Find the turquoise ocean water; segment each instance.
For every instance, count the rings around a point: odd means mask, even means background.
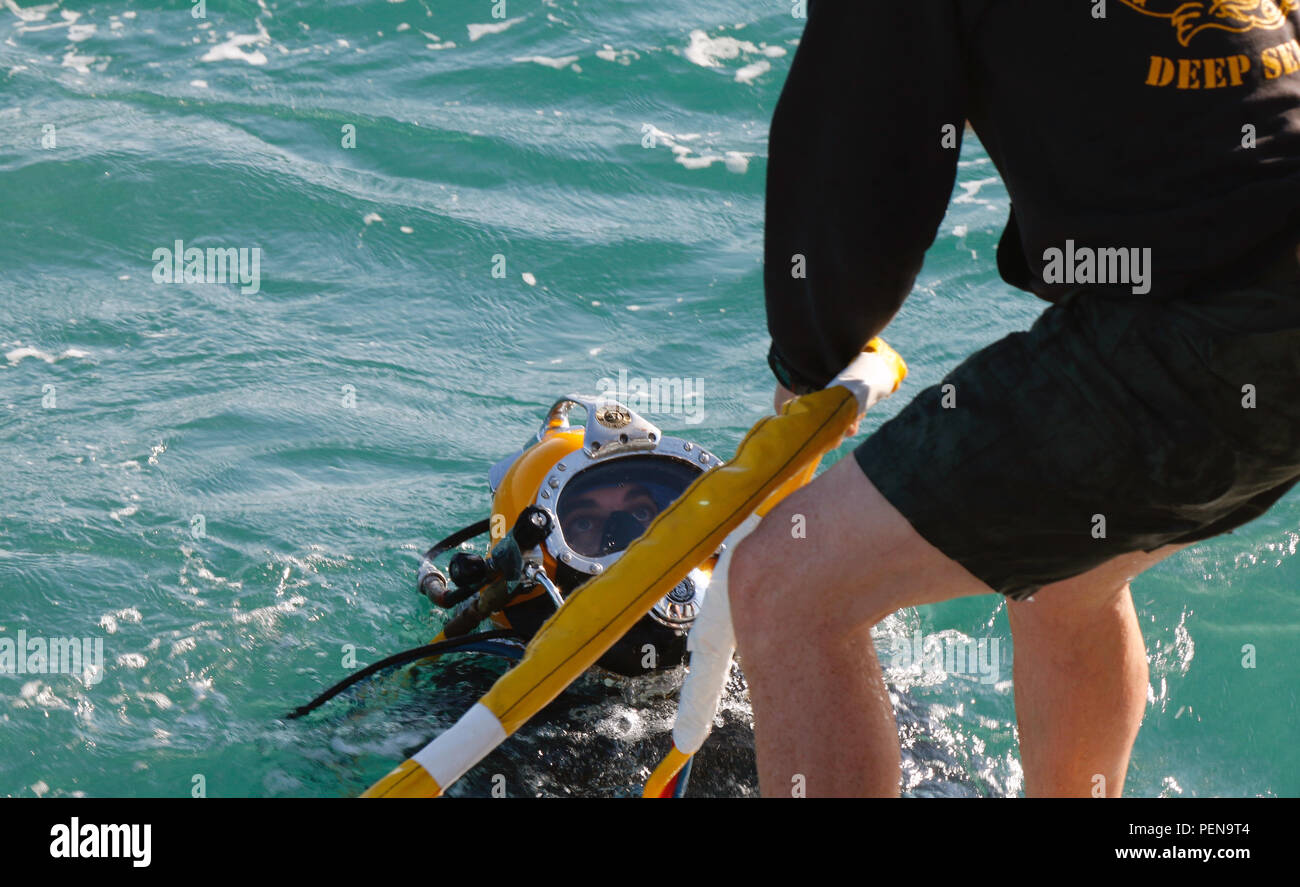
[[[375,681],[301,722],[276,719],[346,673],[342,651],[351,644],[359,665],[432,638],[441,618],[413,591],[416,557],[433,540],[488,513],[487,467],[522,444],[554,398],[619,375],[700,380],[697,400],[649,418],[724,455],[770,403],[760,263],[767,126],[802,27],[787,3],[602,0],[209,1],[198,19],[188,2],[4,2],[0,18],[0,636],[101,638],[106,666],[98,683],[63,674],[0,674],[0,795],[189,795],[200,781],[209,796],[354,795],[454,720],[502,667],[465,658]],[[1300,795],[1295,649],[1300,640],[1300,499],[1293,493],[1261,520],[1163,563],[1133,586],[1151,661],[1151,700],[1129,773],[1129,795]],[[1001,671],[987,680],[932,667],[894,667],[909,794],[1011,794],[1020,792],[1005,608],[992,596],[905,612],[878,629],[882,652],[915,636],[1001,643]],[[887,335],[912,366],[905,388],[864,423],[868,433],[975,349],[1030,323],[1044,304],[1001,283],[993,265],[1008,198],[987,155],[968,135],[952,205],[913,294]],[[458,791],[484,795],[492,772],[506,773],[509,794],[630,795],[666,745],[670,709],[590,682],[482,766]],[[754,794],[748,708],[737,689],[692,783],[699,794]],[[154,251],[185,246],[260,249],[259,284],[154,282]]]

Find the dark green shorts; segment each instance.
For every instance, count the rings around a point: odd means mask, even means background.
[[[1051,583],[1078,575],[1118,555],[1210,538],[1259,517],[1300,479],[1300,280],[1288,273],[1244,288],[1159,301],[1105,296],[1081,288],[1047,309],[1028,331],[1014,333],[972,355],[938,384],[925,390],[856,449],[855,458],[873,483],[923,537],[995,590],[1018,600]]]

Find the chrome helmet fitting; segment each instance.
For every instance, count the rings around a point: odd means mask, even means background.
[[[569,411],[577,405],[586,412],[582,446],[557,462],[540,486],[534,504],[548,512],[553,529],[543,543],[557,562],[581,574],[598,575],[615,562],[630,543],[702,473],[722,463],[712,452],[692,442],[662,434],[661,429],[618,401],[573,394],[554,403],[536,437],[540,442],[549,431],[569,428]],[[685,630],[697,615],[708,585],[708,573],[697,569],[653,606],[650,617],[667,627]]]

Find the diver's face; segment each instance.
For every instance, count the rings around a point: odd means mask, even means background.
[[[641,485],[633,484],[594,489],[583,494],[572,505],[571,509],[562,522],[562,532],[567,543],[574,551],[587,556],[595,556],[600,550],[607,519],[616,512],[622,511],[627,513],[645,529],[657,516],[659,509],[649,491]]]

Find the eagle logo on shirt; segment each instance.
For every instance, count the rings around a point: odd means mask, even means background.
[[[1215,29],[1238,33],[1256,29],[1273,30],[1286,23],[1288,15],[1300,8],[1300,0],[1188,0],[1119,0],[1124,4],[1145,15],[1169,19],[1177,34],[1179,43],[1186,47],[1195,36],[1205,30]]]

